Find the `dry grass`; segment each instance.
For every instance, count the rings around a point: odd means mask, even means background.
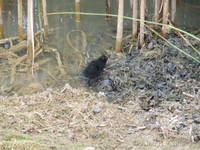
[[[113,150],[146,149],[150,150],[157,149],[167,150],[174,149],[180,150],[199,149],[200,145],[198,144],[191,144],[186,136],[172,136],[168,134],[165,134],[165,130],[160,130],[161,128],[150,127],[145,125],[144,122],[145,118],[149,115],[147,112],[142,111],[137,102],[133,100],[125,106],[121,107],[117,104],[108,103],[105,99],[105,97],[96,93],[88,92],[83,89],[73,89],[67,84],[63,90],[47,90],[41,93],[28,96],[24,96],[0,97],[0,149],[5,150],[44,150],[48,149],[59,150],[82,150],[84,147],[91,146],[104,150]],[[162,116],[164,123],[166,118],[171,117],[166,115],[166,117]]]

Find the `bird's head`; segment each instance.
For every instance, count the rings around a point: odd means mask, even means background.
[[[108,61],[109,57],[108,55],[102,55],[100,58],[102,61],[106,63]]]

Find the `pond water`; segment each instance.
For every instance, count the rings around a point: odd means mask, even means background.
[[[37,58],[38,61],[46,58],[50,59],[45,64],[39,67],[34,73],[34,78],[32,78],[27,73],[21,72],[17,72],[14,84],[10,82],[11,78],[10,69],[2,71],[0,78],[1,85],[0,94],[27,94],[50,87],[61,86],[68,82],[72,83],[73,85],[77,85],[80,83],[75,79],[78,79],[83,67],[91,60],[108,51],[113,51],[115,34],[114,32],[116,25],[116,18],[114,18],[109,22],[105,20],[105,17],[95,16],[81,16],[81,22],[78,28],[76,26],[74,15],[54,15],[48,17],[49,24],[49,28],[53,30],[49,35],[49,39],[47,44],[49,48],[54,48],[57,52],[46,52]],[[198,19],[200,14],[200,3],[195,0],[185,0],[181,1],[178,1],[177,15],[176,19],[179,26],[193,28],[199,28],[200,19]],[[4,17],[5,37],[17,36],[17,4],[11,0],[7,0],[4,5]],[[52,0],[47,0],[48,12],[57,12],[74,11],[74,0],[58,0],[60,1]],[[81,11],[85,12],[104,13],[104,0],[81,0]],[[57,58],[58,54],[60,55],[60,59],[64,66],[65,74],[61,74],[59,70]],[[125,3],[125,16],[131,16],[131,11],[128,0]],[[37,15],[38,10],[35,8],[35,21],[36,19],[35,31],[39,31],[40,27]],[[112,12],[115,13],[117,12],[115,0],[111,0],[112,8]],[[130,29],[130,21],[125,21],[125,28]],[[26,13],[24,17],[24,30],[26,30]],[[26,5],[25,0],[24,2],[24,8]],[[26,8],[23,10],[26,12]]]

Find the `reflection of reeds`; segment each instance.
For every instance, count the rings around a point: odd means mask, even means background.
[[[85,33],[86,32],[84,32],[81,30],[74,30],[70,31],[67,35],[67,42],[69,45],[73,50],[70,54],[67,55],[74,56],[72,55],[77,56],[79,63],[77,69],[78,67],[78,71],[79,71],[81,66],[82,66],[83,62],[84,62],[83,51],[85,51],[87,46],[87,37]],[[78,34],[79,40],[74,44],[73,45],[72,39],[70,35],[73,33],[77,33],[75,32],[80,33],[80,37]],[[82,39],[82,41],[81,44],[82,44],[80,47],[80,39]]]
[[[105,0],[105,13],[107,14],[111,14],[111,4],[110,0]],[[106,19],[111,19],[111,16],[107,15],[106,14]]]
[[[77,17],[75,19],[77,23],[80,22],[80,0],[75,0],[75,12],[77,13],[75,17]]]

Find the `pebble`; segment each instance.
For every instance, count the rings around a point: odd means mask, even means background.
[[[193,119],[195,123],[200,124],[200,112],[197,113],[193,115],[192,114],[192,119]]]
[[[101,108],[97,107],[95,108],[91,111],[95,114],[100,113],[101,112]]]
[[[122,111],[126,111],[126,108],[121,106],[117,106],[117,109]]]
[[[151,50],[151,49],[155,48],[153,46],[153,42],[150,42],[147,47],[147,48]]]

